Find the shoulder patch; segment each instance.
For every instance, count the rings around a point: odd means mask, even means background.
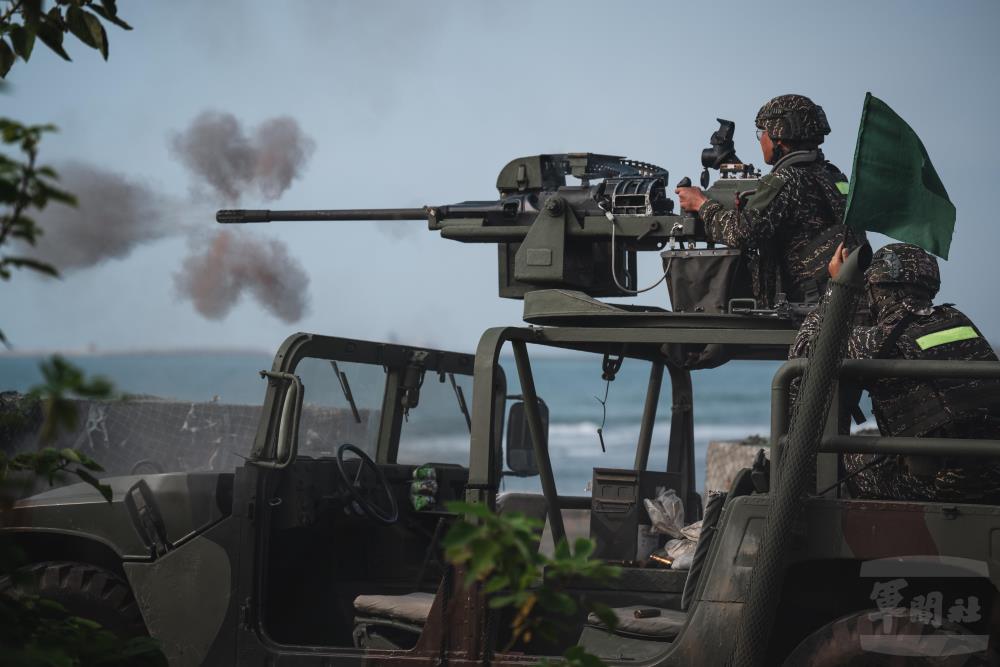
[[[765,208],[774,200],[786,183],[786,182],[779,174],[771,173],[762,177],[758,183],[755,193],[750,198],[747,203],[747,208],[760,211]]]

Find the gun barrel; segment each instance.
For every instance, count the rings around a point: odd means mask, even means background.
[[[248,223],[263,223],[275,221],[373,221],[396,220],[426,220],[429,214],[425,208],[393,208],[391,209],[352,209],[318,210],[219,210],[216,216],[217,222],[225,224]]]

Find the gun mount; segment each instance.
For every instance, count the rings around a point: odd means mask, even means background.
[[[741,179],[758,179],[760,175],[756,170],[753,164],[745,163],[736,155],[733,138],[735,129],[735,122],[718,118],[720,126],[710,137],[710,147],[703,150],[701,156],[703,170],[701,176],[701,185],[704,189],[709,187],[709,169],[718,170],[722,179],[726,180]]]
[[[663,251],[669,243],[675,250],[685,243],[687,251],[706,241],[702,222],[692,215],[679,215],[668,192],[668,171],[658,166],[618,156],[592,153],[536,154],[514,159],[502,168],[495,183],[500,197],[492,201],[471,201],[419,208],[317,210],[220,210],[217,214],[218,223],[254,223],[278,221],[328,221],[427,220],[429,230],[438,230],[443,238],[468,243],[496,243],[498,248],[499,296],[522,299],[528,291],[559,288],[581,291],[592,297],[626,296],[637,294],[637,251]],[[735,207],[739,193],[754,188],[757,176],[750,165],[738,173],[730,169],[706,193],[729,208]],[[737,158],[732,148],[733,123],[720,120],[721,129],[712,135],[713,155],[711,168],[732,167]],[[567,185],[568,175],[579,179],[579,184]]]

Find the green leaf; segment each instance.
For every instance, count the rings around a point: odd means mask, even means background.
[[[499,575],[490,578],[487,582],[483,589],[485,593],[490,594],[495,593],[509,586],[510,584],[510,580],[508,576],[503,575]]]
[[[62,58],[67,61],[71,61],[70,57],[63,47],[63,30],[52,21],[50,14],[43,16],[39,22],[37,29],[37,36],[45,45]]]
[[[26,63],[29,59],[35,43],[35,33],[19,25],[15,25],[11,27],[10,35],[10,39],[16,54],[22,58]]]
[[[7,74],[13,65],[16,57],[14,52],[4,39],[0,39],[0,78],[4,78]]]
[[[54,600],[46,598],[36,598],[33,603],[41,610],[52,613],[57,613],[64,614],[68,610],[61,604]]]
[[[474,545],[472,557],[469,562],[470,575],[478,579],[492,572],[496,566],[496,557],[500,549],[500,545],[495,542],[485,542]]]
[[[97,49],[97,43],[94,39],[87,26],[83,17],[84,11],[79,7],[71,4],[66,11],[66,24],[70,32],[86,45]]]
[[[133,27],[117,16],[117,9],[115,0],[101,0],[101,6],[91,6],[91,9],[107,20],[126,30],[132,30]]]
[[[576,559],[587,560],[593,552],[595,547],[594,542],[590,539],[581,537],[575,541],[574,550],[574,555]]]
[[[51,414],[57,426],[66,432],[70,432],[76,429],[77,423],[77,412],[76,405],[67,399],[60,399],[51,401]]]
[[[599,602],[593,602],[588,605],[590,609],[609,629],[614,630],[618,624],[618,618],[614,611],[607,605]]]
[[[112,500],[112,490],[110,486],[103,484],[89,472],[81,468],[78,468],[73,471],[80,479],[94,488],[104,497],[106,501],[110,503]]]
[[[42,0],[23,0],[21,7],[21,14],[24,20],[25,27],[30,30],[34,29],[37,25],[42,15]]]
[[[486,505],[465,502],[463,501],[450,501],[445,504],[448,511],[457,514],[467,514],[476,517],[486,519],[491,518],[495,516]]]
[[[104,60],[107,61],[109,52],[109,44],[106,32],[104,28],[95,17],[88,13],[88,22],[92,19],[97,23],[97,27],[100,32],[99,42],[100,46],[99,49]]]
[[[60,203],[74,207],[77,205],[77,198],[72,194],[41,182],[38,183],[40,189],[44,194],[48,200],[58,201]]]
[[[442,546],[447,549],[464,547],[470,541],[476,537],[479,533],[478,526],[462,521],[453,524],[442,541]]]
[[[605,667],[605,663],[598,657],[586,651],[584,647],[577,645],[569,648],[563,655],[569,667]]]
[[[496,596],[491,598],[488,604],[489,607],[494,609],[509,606],[520,606],[523,602],[523,595],[513,594],[508,594],[506,595]]]
[[[539,602],[548,610],[555,613],[567,616],[574,614],[577,609],[576,601],[569,595],[565,593],[548,591],[549,595],[539,595]]]
[[[56,465],[60,462],[60,455],[58,451],[51,447],[46,447],[35,453],[27,452],[18,456],[24,456],[26,461],[34,460],[39,469],[46,469],[51,466]]]
[[[116,652],[119,660],[137,657],[143,658],[142,664],[148,667],[167,667],[167,662],[165,657],[160,650],[158,641],[150,637],[135,637],[126,641]],[[140,663],[131,661],[126,664],[138,664]]]
[[[108,503],[111,503],[113,499],[113,490],[110,485],[105,484],[101,483],[103,484],[98,484],[97,489]]]
[[[1,329],[0,332],[0,342],[8,349],[13,349],[8,339]]]
[[[76,6],[71,5],[68,9],[66,15],[66,22],[70,32],[86,45],[99,50],[106,61],[108,51],[106,35],[99,19],[94,15]]]
[[[4,257],[0,262],[0,266],[11,266],[17,268],[28,268],[55,278],[60,276],[56,268],[51,265],[31,258],[23,257]]]
[[[70,448],[63,448],[60,453],[63,457],[68,460],[75,463],[82,463],[80,455],[74,450]]]
[[[86,628],[90,630],[100,630],[102,626],[94,620],[78,617],[74,619],[75,623],[80,626]]]
[[[107,60],[108,54],[108,45],[106,33],[98,17],[91,13],[81,9],[82,18],[87,30],[98,50],[100,50],[105,60]]]
[[[93,399],[106,398],[110,397],[113,391],[113,386],[110,380],[102,376],[95,376],[90,380],[85,382],[81,382],[76,386],[72,388],[73,392],[79,396]]]
[[[88,470],[99,472],[103,472],[105,468],[82,452],[76,452],[80,459],[80,463]]]

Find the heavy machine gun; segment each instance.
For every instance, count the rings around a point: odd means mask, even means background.
[[[441,237],[467,243],[495,243],[498,247],[499,296],[520,299],[530,290],[558,288],[577,290],[593,297],[625,296],[638,293],[636,256],[638,251],[664,251],[665,269],[679,260],[726,256],[739,265],[739,250],[696,247],[706,240],[702,223],[694,216],[675,213],[673,200],[668,194],[668,170],[619,156],[589,153],[531,155],[515,159],[502,168],[496,182],[499,198],[493,201],[472,201],[420,208],[274,211],[268,210],[220,210],[216,216],[219,223],[243,223],[285,221],[427,220],[429,229],[440,231]],[[739,163],[732,146],[733,123],[719,119],[720,129],[712,135],[712,147],[702,152],[703,184],[707,183],[707,169],[719,169],[721,176],[706,194],[732,209],[740,193],[754,189],[759,175],[752,166]],[[728,299],[702,308],[706,312],[724,312],[728,307]],[[567,176],[577,177],[579,184],[567,185]]]

